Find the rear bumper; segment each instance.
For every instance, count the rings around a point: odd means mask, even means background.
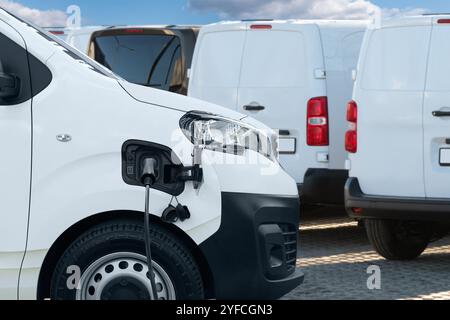
[[[228,193],[222,193],[222,222],[219,231],[199,246],[202,251],[212,271],[215,291],[215,298],[228,300],[235,299],[276,299],[286,294],[300,285],[303,281],[304,275],[296,268],[297,242],[299,219],[299,201],[297,197],[286,197],[250,194]]]
[[[383,219],[398,220],[421,221],[450,222],[450,201],[445,199],[415,198],[376,196],[367,195],[362,192],[359,182],[357,178],[349,178],[345,186],[345,204],[348,215],[352,218],[359,219]],[[354,208],[359,208],[358,213],[355,213]]]
[[[302,201],[309,204],[337,205],[344,206],[344,188],[346,181],[348,178],[348,170],[308,169],[305,175],[303,184],[298,186]]]

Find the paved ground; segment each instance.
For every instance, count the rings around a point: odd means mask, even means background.
[[[431,245],[425,254],[415,261],[409,262],[398,262],[386,261],[374,252],[368,241],[363,228],[359,228],[355,222],[345,218],[343,213],[332,216],[321,210],[309,213],[307,217],[303,218],[300,236],[298,265],[302,268],[306,275],[304,284],[283,298],[307,300],[316,299],[431,299],[450,299],[450,236]],[[367,285],[368,276],[367,268],[373,265],[379,266],[381,273],[381,290],[368,290]]]

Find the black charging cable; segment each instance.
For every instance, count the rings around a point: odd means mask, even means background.
[[[156,169],[157,165],[157,161],[152,158],[148,158],[144,160],[143,167],[141,175],[141,181],[145,186],[146,190],[145,201],[144,228],[145,236],[145,243],[146,255],[149,273],[148,274],[150,281],[152,292],[152,300],[158,300],[156,285],[155,276],[153,269],[151,246],[150,221],[150,191],[151,187],[155,184],[157,177]]]

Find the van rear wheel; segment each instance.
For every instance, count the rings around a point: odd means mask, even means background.
[[[148,275],[148,266],[146,261],[143,225],[132,220],[109,222],[94,227],[82,235],[70,245],[58,262],[52,277],[51,288],[51,299],[58,300],[147,300],[151,299],[151,287]],[[157,295],[159,300],[199,300],[204,299],[203,284],[199,268],[189,250],[172,234],[158,225],[151,225],[153,267],[155,278]]]
[[[431,224],[424,222],[411,222],[391,220],[377,220],[367,219],[365,223],[366,232],[369,240],[377,252],[380,255],[389,260],[413,260],[422,254],[430,242],[433,233],[432,231]]]

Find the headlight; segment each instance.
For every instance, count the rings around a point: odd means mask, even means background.
[[[210,150],[238,155],[242,155],[245,150],[252,150],[259,153],[273,161],[277,161],[277,155],[276,136],[269,132],[266,133],[247,124],[223,117],[201,112],[192,111],[183,116],[180,121],[180,127],[187,138],[195,145]]]

